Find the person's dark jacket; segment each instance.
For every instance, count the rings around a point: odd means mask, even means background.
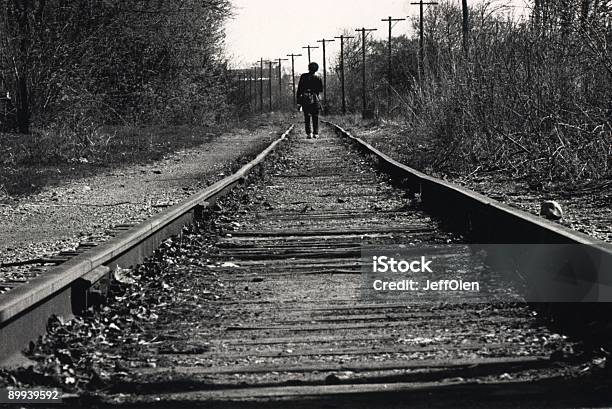
[[[323,91],[323,84],[321,79],[313,73],[303,73],[300,78],[297,91],[297,101],[305,110],[318,112],[320,110],[320,106],[318,94]],[[308,97],[314,94],[314,101]]]

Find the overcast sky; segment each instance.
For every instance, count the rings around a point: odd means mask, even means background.
[[[387,23],[379,21],[389,16],[396,18],[404,18],[408,16],[418,16],[418,6],[411,6],[410,2],[415,0],[306,0],[298,1],[276,0],[231,0],[235,9],[235,17],[227,24],[227,33],[226,48],[235,65],[242,67],[250,66],[261,57],[266,58],[278,58],[290,53],[307,54],[301,47],[309,44],[314,46],[321,45],[315,42],[323,37],[330,38],[340,34],[343,29],[349,29],[354,32],[356,27],[378,28],[374,35],[379,38],[387,35]],[[498,4],[511,4],[517,15],[524,13],[525,0],[497,0]],[[413,35],[411,25],[407,21],[398,23],[393,32]],[[320,61],[321,55],[319,50],[313,50],[313,60]],[[330,44],[330,54],[336,52],[335,44]],[[296,61],[296,65],[306,65],[306,59]]]

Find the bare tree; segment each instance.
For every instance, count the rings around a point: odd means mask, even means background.
[[[224,88],[223,23],[230,13],[229,0],[160,0],[153,2],[147,0],[94,2],[87,0],[0,0],[3,18],[0,22],[0,67],[11,67],[1,71],[3,85],[15,95],[19,132],[28,133],[32,121],[37,127],[55,125],[75,128],[117,121],[190,121],[207,120],[219,111],[229,109],[226,105]]]

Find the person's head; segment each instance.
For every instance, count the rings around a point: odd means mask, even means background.
[[[317,63],[316,62],[312,62],[308,64],[308,69],[310,73],[314,73],[318,71],[319,67]]]

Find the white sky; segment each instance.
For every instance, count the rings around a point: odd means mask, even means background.
[[[378,38],[387,37],[387,23],[380,20],[389,16],[396,18],[404,18],[408,16],[418,16],[418,6],[411,6],[409,3],[416,0],[303,0],[299,1],[275,0],[231,0],[234,5],[235,17],[227,23],[226,49],[237,67],[249,67],[261,58],[272,59],[281,57],[286,58],[286,54],[293,53],[307,55],[307,50],[300,48],[307,45],[320,46],[316,41],[324,37],[328,39],[340,34],[343,29],[350,29],[354,34],[354,29],[362,26],[379,29],[373,35]],[[506,4],[514,6],[515,13],[521,15],[524,11],[525,0],[497,0],[497,4]],[[413,36],[410,22],[406,21],[397,24],[394,29],[395,34],[406,33]],[[321,48],[312,51],[312,60],[321,61]],[[296,59],[296,66],[303,70],[306,61],[306,57]],[[328,50],[329,55],[337,53],[336,44],[331,43]],[[452,0],[459,4],[461,0]]]

